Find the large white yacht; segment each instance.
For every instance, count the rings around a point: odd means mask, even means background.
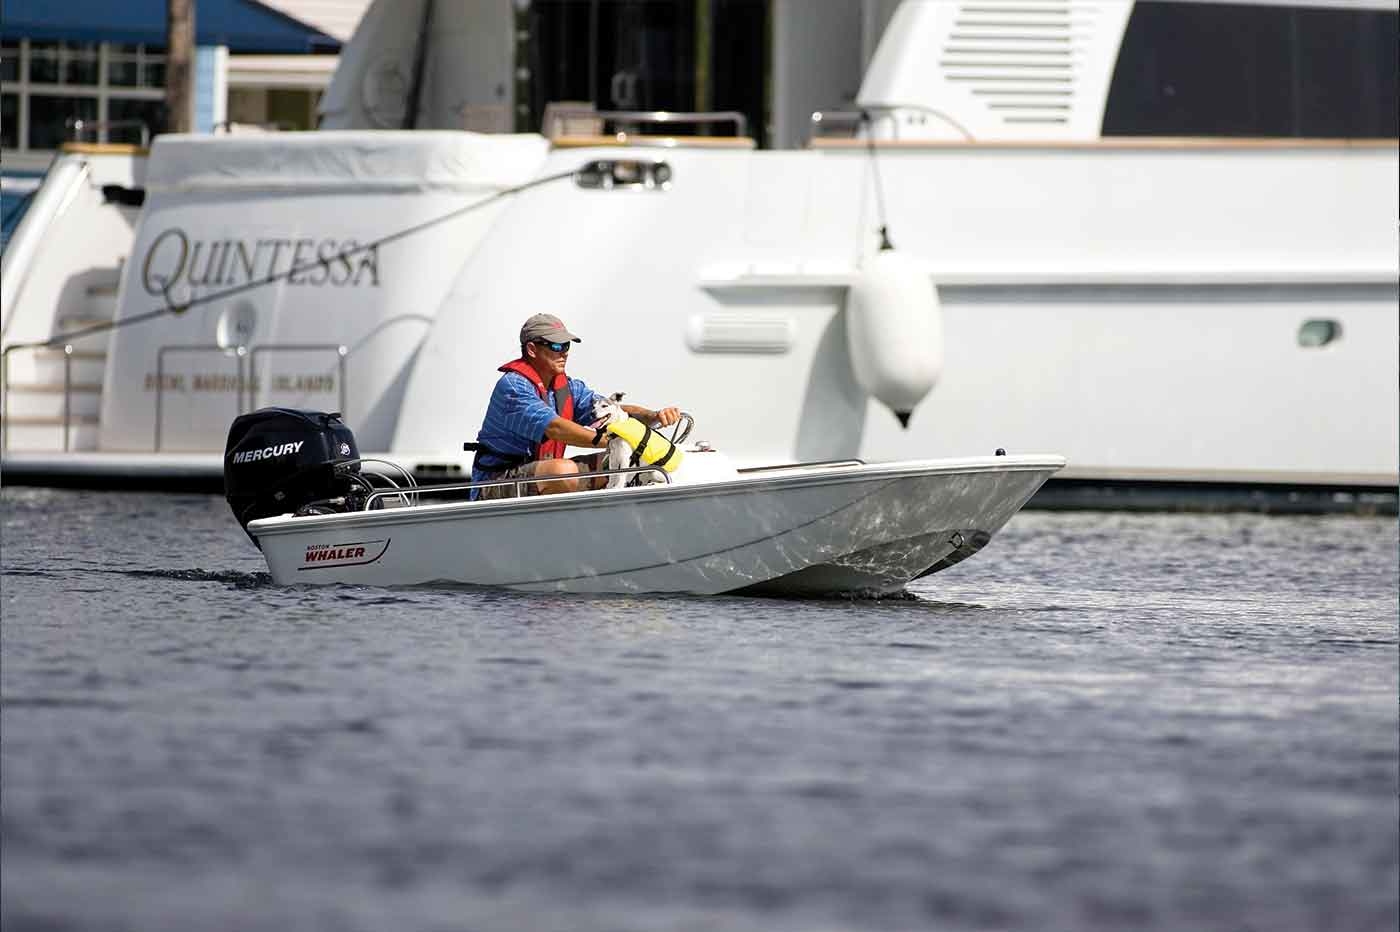
[[[694,411],[712,443],[742,466],[838,459],[895,460],[1054,448],[1070,461],[1040,501],[1129,507],[1222,502],[1394,510],[1400,445],[1395,2],[1186,3],[1067,0],[773,4],[772,108],[760,133],[780,148],[757,148],[745,114],[622,112],[558,103],[544,110],[542,133],[473,133],[509,127],[522,99],[510,38],[519,12],[510,4],[377,1],[344,51],[317,132],[236,137],[163,136],[107,194],[108,210],[143,202],[124,256],[112,330],[84,351],[58,295],[93,264],[59,239],[64,165],[100,157],[78,151],[58,159],[5,253],[6,481],[217,482],[226,428],[236,413],[269,404],[343,411],[364,448],[416,463],[425,475],[456,476],[521,320],[538,311],[556,312],[582,337],[570,370],[599,388]],[[868,55],[858,93],[842,112],[832,83]],[[56,349],[8,349],[60,336]]]

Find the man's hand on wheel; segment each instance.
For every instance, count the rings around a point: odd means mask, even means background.
[[[666,407],[655,412],[653,418],[660,426],[665,427],[670,426],[678,422],[681,413],[679,409],[675,407]]]

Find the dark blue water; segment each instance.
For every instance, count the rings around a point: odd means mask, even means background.
[[[488,591],[275,588],[218,499],[201,497],[4,490],[0,661],[0,917],[6,932],[25,929],[542,929],[1395,930],[1398,918],[1397,525],[1395,519],[1023,513],[977,558],[916,584],[916,600],[864,603],[735,599],[540,597]]]

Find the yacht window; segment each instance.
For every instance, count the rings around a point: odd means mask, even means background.
[[[1308,319],[1301,325],[1298,335],[1298,342],[1301,347],[1308,348],[1322,347],[1341,337],[1342,330],[1340,322],[1330,319]]]
[[[1349,138],[1392,138],[1397,136],[1397,44],[1400,40],[1400,17],[1390,11],[1165,2],[1136,4],[1129,20],[1106,104],[1102,135]]]
[[[5,93],[0,95],[0,148],[7,149],[17,148],[18,143],[18,115],[19,111],[18,96],[14,94]]]

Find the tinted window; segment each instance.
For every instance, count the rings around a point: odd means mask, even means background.
[[[748,131],[762,142],[764,118],[768,0],[703,0],[710,21],[707,38],[698,25],[696,0],[533,0],[528,11],[530,74],[528,97],[531,116],[526,126],[538,131],[545,106],[552,101],[592,101],[599,110],[695,110],[702,100],[709,110],[740,110],[748,116]],[[681,124],[676,130],[683,134],[711,132],[725,135],[734,131],[727,123],[709,128]],[[705,67],[697,70],[697,58],[706,55]],[[703,92],[696,82],[707,81]]]
[[[1124,37],[1105,110],[1103,135],[1389,138],[1397,136],[1397,44],[1400,40],[1400,20],[1394,12],[1164,2],[1136,4]]]

